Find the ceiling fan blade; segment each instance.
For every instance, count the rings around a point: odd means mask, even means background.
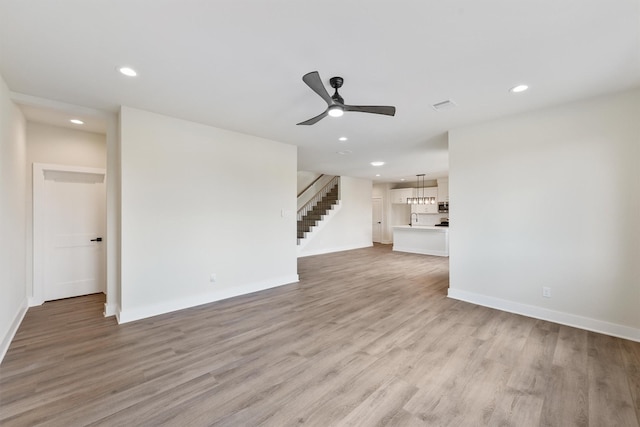
[[[345,111],[363,112],[368,113],[372,113],[393,116],[395,115],[396,109],[394,106],[357,106],[345,105],[344,108]]]
[[[317,71],[313,71],[306,74],[302,78],[305,83],[324,100],[329,105],[333,104],[333,100],[327,91]]]
[[[296,124],[299,125],[312,125],[316,123],[328,115],[328,110],[325,110],[324,112],[319,115],[305,121]]]

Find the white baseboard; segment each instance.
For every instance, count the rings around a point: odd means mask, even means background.
[[[42,305],[45,301],[40,299],[36,299],[33,297],[29,297],[28,300],[28,307],[33,307]]]
[[[295,275],[254,283],[219,290],[205,294],[195,295],[188,297],[145,306],[122,310],[116,312],[116,316],[118,323],[125,323],[167,313],[201,305],[272,288],[298,282],[299,278],[297,274]]]
[[[0,346],[0,364],[4,358],[15,335],[28,309],[28,301],[26,297],[21,304],[11,325],[5,336],[2,338],[2,342]]]
[[[640,342],[640,329],[581,316],[547,309],[541,307],[524,304],[502,299],[460,290],[448,288],[448,297],[459,300],[508,312],[548,321],[564,325],[634,341]]]
[[[120,312],[119,308],[117,304],[113,304],[105,303],[104,306],[104,311],[103,313],[105,317],[115,316]]]

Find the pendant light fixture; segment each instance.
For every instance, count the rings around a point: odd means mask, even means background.
[[[424,178],[425,174],[417,174],[416,177],[416,192],[414,196],[414,197],[407,198],[407,204],[423,204],[425,203],[424,192]],[[422,176],[422,193],[420,193],[420,179]]]
[[[436,204],[436,197],[425,197],[425,174],[416,174],[416,193],[414,197],[407,198],[407,204]]]

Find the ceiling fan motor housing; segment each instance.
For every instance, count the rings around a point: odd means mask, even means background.
[[[336,102],[341,103],[339,104],[344,104],[344,99],[340,95],[338,92],[338,88],[342,86],[344,81],[342,77],[333,77],[330,79],[330,83],[331,87],[335,89],[335,93],[333,94],[331,98]]]
[[[330,84],[332,88],[337,89],[342,87],[344,80],[342,77],[339,77],[335,76],[337,77],[332,77],[330,80]]]

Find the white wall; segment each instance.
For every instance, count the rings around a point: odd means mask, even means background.
[[[106,135],[39,123],[27,122],[26,127],[26,140],[27,146],[26,157],[26,213],[27,227],[26,231],[27,241],[27,295],[33,296],[33,175],[32,171],[33,163],[42,163],[102,168],[106,168]]]
[[[482,304],[640,341],[640,91],[636,90],[525,114],[453,131],[449,135],[450,163],[450,198],[454,206],[450,236],[450,296]],[[542,298],[542,286],[551,288],[552,298]]]
[[[123,106],[121,113],[121,302],[120,321],[127,321],[201,304],[236,295],[297,281],[295,202],[297,147],[134,109]],[[210,282],[210,273],[218,275],[215,283]]]
[[[4,356],[15,333],[27,309],[26,277],[25,218],[26,164],[25,119],[16,105],[11,101],[9,91],[3,79],[0,77],[0,269],[0,362]]]
[[[362,179],[342,176],[340,185],[341,201],[341,207],[322,228],[314,232],[310,240],[299,253],[301,257],[318,254],[340,251],[372,246],[372,180]]]
[[[386,198],[388,197],[388,193],[390,186],[390,184],[386,183],[374,183],[376,184],[372,184],[372,197],[375,198]]]
[[[26,129],[27,141],[27,160],[29,167],[34,162],[59,164],[102,168],[106,168],[106,136],[102,134],[38,123],[28,121]]]
[[[323,174],[314,172],[304,171],[297,171],[297,190],[296,194],[298,195],[308,187],[312,183],[319,177]]]

